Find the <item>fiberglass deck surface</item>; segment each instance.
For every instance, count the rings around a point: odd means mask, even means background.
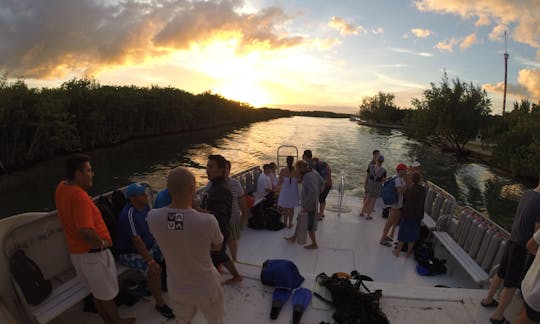
[[[236,264],[239,271],[245,277],[242,283],[225,287],[225,303],[226,315],[224,323],[246,324],[257,323],[290,323],[292,316],[292,307],[290,300],[283,308],[277,320],[273,321],[269,319],[269,314],[273,288],[263,286],[259,280],[260,267],[266,259],[288,259],[294,262],[306,279],[303,286],[312,290],[315,286],[314,277],[323,271],[330,275],[335,272],[348,272],[355,270],[373,278],[375,282],[367,284],[370,288],[383,288],[382,308],[392,323],[433,323],[436,317],[438,324],[449,323],[489,323],[488,319],[490,311],[479,306],[480,301],[486,290],[474,289],[450,289],[434,288],[434,285],[444,285],[455,288],[470,288],[474,287],[464,274],[457,270],[445,275],[426,277],[419,276],[416,272],[414,259],[396,258],[391,252],[391,248],[383,246],[378,243],[385,220],[380,216],[382,208],[378,206],[372,220],[367,220],[358,216],[361,205],[361,199],[354,197],[344,197],[344,204],[351,208],[352,212],[339,215],[327,210],[325,219],[319,223],[317,234],[320,249],[316,250],[305,250],[302,245],[289,243],[283,238],[292,234],[294,229],[284,229],[280,231],[255,231],[246,227],[239,242],[239,260],[246,264]],[[136,316],[138,323],[175,323],[166,320],[154,311],[153,302],[141,301],[132,307],[121,307],[120,311],[123,315]],[[323,303],[314,299],[311,306],[304,314],[301,323],[333,322],[331,318],[333,310]],[[70,323],[75,315],[79,324],[100,322],[94,314],[83,314],[73,309],[57,319],[53,323]],[[202,315],[198,313],[192,324],[205,323]],[[330,196],[328,202],[329,206],[336,202],[336,196]]]

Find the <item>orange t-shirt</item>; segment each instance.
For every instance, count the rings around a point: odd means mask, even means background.
[[[79,229],[84,228],[89,228],[94,229],[98,236],[102,239],[106,239],[111,243],[111,238],[107,228],[101,216],[101,213],[87,193],[81,187],[74,185],[69,185],[62,181],[57,187],[55,194],[55,201],[58,215],[63,226],[68,248],[71,254],[79,254],[87,252],[94,247],[79,235]]]

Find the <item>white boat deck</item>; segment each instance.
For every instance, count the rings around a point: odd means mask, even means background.
[[[302,245],[290,243],[282,238],[292,234],[293,229],[284,229],[280,231],[255,231],[246,227],[239,242],[239,260],[247,264],[237,264],[238,269],[246,277],[242,283],[225,287],[225,306],[226,312],[225,323],[245,324],[258,323],[290,323],[292,316],[292,307],[290,302],[285,305],[276,321],[270,320],[269,315],[273,288],[263,286],[259,280],[260,266],[266,259],[288,259],[294,262],[306,279],[302,286],[313,290],[315,286],[314,277],[320,273],[348,272],[355,270],[373,278],[374,282],[365,283],[369,288],[384,290],[381,302],[382,309],[387,315],[391,323],[433,323],[435,318],[438,324],[453,323],[489,323],[488,319],[491,311],[480,306],[481,298],[487,293],[482,289],[474,289],[474,283],[458,270],[450,270],[448,274],[429,277],[420,276],[416,272],[414,258],[405,259],[404,254],[398,259],[391,252],[391,248],[383,246],[378,243],[385,220],[380,215],[380,205],[372,221],[358,217],[361,201],[358,197],[344,197],[344,205],[352,208],[352,212],[343,214],[338,217],[336,213],[327,211],[325,219],[319,223],[317,234],[320,248],[316,250],[305,250]],[[138,323],[174,323],[173,319],[168,321],[154,311],[153,302],[141,301],[132,307],[120,307],[121,314],[125,316],[136,316]],[[302,319],[302,323],[334,322],[331,317],[333,310],[314,297],[312,304],[306,311]],[[74,317],[79,324],[100,322],[96,314],[82,313],[80,305],[59,316],[53,323],[73,323]],[[192,324],[206,323],[199,312]],[[332,205],[338,199],[331,195],[327,204]],[[445,285],[453,288],[435,288],[434,285]]]

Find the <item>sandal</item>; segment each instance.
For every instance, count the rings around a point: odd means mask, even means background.
[[[382,245],[389,247],[390,247],[393,245],[387,241],[380,241],[379,243]]]
[[[496,300],[492,299],[493,300],[489,303],[484,303],[484,300],[481,301],[481,306],[488,308],[497,307],[499,303]]]
[[[371,216],[367,216],[366,219],[366,220],[370,220],[373,219]]]

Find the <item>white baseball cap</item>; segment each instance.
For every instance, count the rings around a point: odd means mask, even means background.
[[[411,165],[412,168],[420,167],[421,166],[420,162],[416,161],[414,161]]]

